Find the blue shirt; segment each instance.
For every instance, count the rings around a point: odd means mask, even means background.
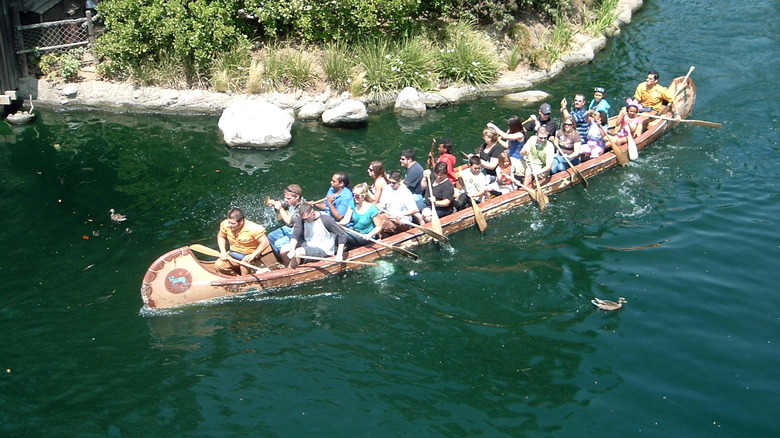
[[[597,105],[595,101],[595,100],[596,99],[592,100],[589,106],[589,109],[593,109],[596,111],[604,111],[607,115],[608,119],[610,117],[610,113],[611,105],[605,100],[607,99],[602,99]],[[608,124],[604,126],[606,127],[605,128],[609,125]]]
[[[352,207],[354,210],[354,202],[353,195],[351,191],[348,187],[344,187],[338,194],[333,202],[333,204],[340,215],[342,216],[346,214],[348,208]],[[325,201],[325,208],[324,212],[331,216],[329,204]],[[327,193],[327,197],[335,193],[335,189],[332,187],[330,187]]]

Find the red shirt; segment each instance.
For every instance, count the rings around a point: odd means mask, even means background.
[[[454,172],[454,166],[456,162],[456,158],[454,155],[445,153],[446,154],[441,154],[436,163],[441,162],[447,164],[447,174],[450,181],[455,184],[456,180]]]

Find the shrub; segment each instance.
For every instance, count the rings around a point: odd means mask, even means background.
[[[237,92],[244,88],[248,76],[251,59],[251,53],[241,48],[237,48],[224,53],[218,54],[211,64],[211,79],[213,87],[216,91],[224,92],[229,91]]]
[[[597,0],[594,5],[596,12],[595,16],[592,20],[588,21],[584,27],[583,31],[588,34],[595,36],[603,34],[606,29],[609,28],[616,18],[620,11],[617,8],[618,0]]]
[[[326,45],[322,53],[320,64],[325,76],[326,81],[337,90],[343,90],[349,86],[355,65],[355,58],[349,55],[349,49],[345,43],[341,42],[337,42]]]
[[[440,76],[456,82],[461,82],[469,84],[484,84],[493,80],[498,74],[499,65],[497,57],[491,44],[488,43],[486,37],[475,30],[474,22],[459,22],[449,27],[445,33],[446,37],[438,53],[437,65]]]
[[[74,80],[78,77],[78,73],[81,67],[83,58],[86,53],[86,48],[77,48],[58,53],[54,52],[48,53],[42,56],[39,62],[39,67],[44,74],[53,78],[60,77],[66,80]]]

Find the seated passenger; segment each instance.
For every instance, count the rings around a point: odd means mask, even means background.
[[[429,206],[424,209],[422,213],[425,222],[430,222],[432,217],[431,205],[436,209],[437,217],[443,217],[452,213],[454,205],[454,187],[447,176],[447,169],[445,163],[437,163],[433,172],[432,187],[428,187],[427,181],[431,175],[431,171],[427,168],[424,172],[425,176],[422,183],[424,188],[426,188],[426,202]]]
[[[563,171],[570,167],[569,162],[573,165],[579,164],[581,151],[581,138],[579,134],[575,129],[575,121],[572,117],[564,118],[563,129],[558,131],[553,141],[563,153],[565,157],[556,149],[553,166],[551,172],[555,173]]]
[[[302,196],[302,190],[300,186],[296,184],[291,184],[284,189],[284,201],[269,200],[268,205],[274,207],[278,213],[279,219],[283,221],[285,225],[269,233],[268,236],[269,241],[275,253],[279,254],[280,247],[289,242],[289,239],[292,234],[292,227],[298,219],[298,210],[300,203],[305,202]]]
[[[429,161],[431,166],[435,165],[435,163],[444,162],[447,166],[448,177],[454,185],[456,180],[454,172],[454,167],[456,163],[456,157],[452,153],[453,143],[449,140],[442,140],[438,145],[439,158],[435,159],[432,153],[429,154]]]
[[[369,187],[366,183],[362,183],[353,188],[354,207],[350,207],[340,223],[345,225],[351,222],[353,224],[350,228],[363,236],[361,238],[352,233],[346,233],[346,240],[347,249],[363,246],[371,243],[368,239],[373,239],[377,238],[382,230],[382,224],[379,216],[380,212],[376,205],[366,200],[369,191]]]
[[[665,105],[673,101],[674,98],[669,90],[665,87],[658,85],[659,75],[657,71],[652,70],[647,73],[646,81],[639,84],[636,88],[634,98],[645,107],[640,112],[652,112],[657,115],[663,110]]]
[[[413,217],[418,217],[418,222],[423,223],[422,217],[416,205],[414,196],[408,188],[404,185],[400,171],[391,171],[388,177],[388,186],[383,190],[382,197],[378,204],[379,208],[385,211],[388,217],[383,226],[382,237],[387,237],[409,229]]]
[[[540,127],[537,131],[536,135],[531,137],[526,143],[521,153],[525,156],[527,165],[526,172],[524,178],[523,184],[527,186],[531,186],[532,182],[538,178],[541,185],[548,181],[550,176],[550,171],[552,167],[554,154],[554,144],[549,140],[547,131],[544,127]]]
[[[635,139],[639,137],[643,131],[643,121],[639,114],[641,105],[635,99],[627,99],[627,105],[625,108],[625,112],[621,110],[617,126],[618,130],[615,136],[612,137],[613,144],[620,146],[628,143],[628,135],[630,134]]]
[[[589,123],[586,143],[582,145],[581,149],[583,160],[586,160],[590,158],[595,158],[603,154],[605,150],[604,131],[603,127],[606,122],[606,113],[600,111],[589,115]]]
[[[285,263],[289,263],[289,267],[294,268],[301,263],[305,263],[307,259],[299,257],[305,255],[319,257],[334,257],[334,261],[343,261],[343,252],[346,241],[346,236],[344,231],[332,217],[315,210],[311,203],[302,203],[299,210],[300,218],[295,224],[290,242],[281,248],[282,258]]]
[[[349,176],[344,172],[335,172],[330,181],[331,186],[327,192],[326,197],[324,201],[315,206],[323,211],[337,221],[341,220],[349,207],[353,205],[353,198],[352,193],[349,187],[350,181]]]
[[[487,127],[493,129],[498,133],[499,137],[505,139],[506,143],[501,142],[509,154],[510,159],[517,175],[524,175],[526,165],[523,157],[520,153],[525,141],[525,134],[520,120],[517,116],[513,116],[508,119],[508,128],[507,132],[502,131],[492,122],[487,124]]]
[[[481,160],[482,171],[486,174],[490,182],[494,181],[496,177],[496,168],[498,164],[498,157],[504,149],[502,145],[498,143],[498,133],[494,130],[489,128],[482,131],[484,143],[477,149],[477,155]]]
[[[377,202],[381,197],[382,191],[387,185],[387,177],[383,163],[379,161],[372,161],[368,168],[368,174],[372,181],[368,195],[369,197],[369,202]]]
[[[487,177],[481,171],[480,159],[476,156],[469,157],[468,169],[460,172],[457,185],[459,191],[455,205],[456,210],[463,209],[470,205],[469,197],[473,199],[478,203],[483,201],[487,192]]]
[[[598,111],[604,111],[607,115],[608,119],[610,115],[611,106],[605,98],[605,89],[602,87],[595,87],[594,92],[594,99],[590,102],[589,106],[589,110]]]
[[[264,265],[270,268],[275,268],[278,263],[272,250],[264,226],[245,219],[242,209],[234,208],[229,211],[226,219],[220,223],[217,238],[217,242],[220,253],[220,257],[216,261],[214,267],[219,274],[234,276],[253,273],[246,267],[236,263],[237,259],[256,266]],[[229,250],[225,244],[229,242]]]
[[[496,195],[506,194],[517,189],[517,184],[521,182],[515,178],[515,172],[507,150],[501,153],[498,159],[499,163],[496,169],[497,173],[497,177],[495,181],[487,186],[487,190]]]

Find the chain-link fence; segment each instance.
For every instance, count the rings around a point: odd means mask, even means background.
[[[88,18],[81,18],[21,26],[18,28],[17,53],[22,54],[62,49],[79,46],[88,45],[90,41]]]

